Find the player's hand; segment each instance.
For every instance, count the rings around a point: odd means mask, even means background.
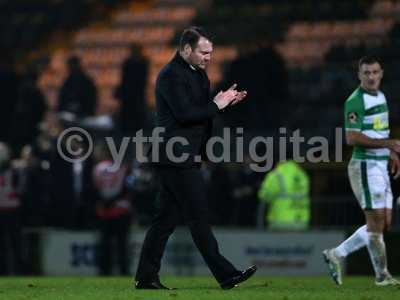
[[[393,151],[391,151],[390,156],[390,167],[391,173],[394,179],[395,179],[399,178],[400,174],[400,161],[399,157],[397,153]]]
[[[390,139],[392,140],[388,140],[389,145],[388,146],[389,149],[397,153],[400,153],[400,140],[394,139]]]

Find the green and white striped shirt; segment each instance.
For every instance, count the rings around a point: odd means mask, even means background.
[[[390,131],[389,128],[389,121],[388,108],[385,96],[380,90],[375,95],[359,87],[351,95],[345,102],[345,127],[346,131],[358,131],[371,138],[378,139],[385,139],[389,138]],[[359,146],[355,146],[353,152],[353,158],[365,160],[367,159],[378,160],[388,160],[390,155],[390,150],[386,148],[366,148]]]

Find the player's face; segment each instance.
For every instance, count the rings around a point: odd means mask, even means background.
[[[379,90],[381,81],[383,76],[383,71],[379,63],[375,63],[371,64],[362,64],[359,70],[359,78],[361,82],[361,87],[369,91],[371,91],[375,92]]]
[[[210,62],[213,49],[213,46],[211,42],[207,39],[203,37],[200,37],[200,38],[197,45],[195,49],[192,50],[189,56],[188,60],[190,64],[196,68],[205,69]]]

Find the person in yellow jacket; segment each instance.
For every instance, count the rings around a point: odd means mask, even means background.
[[[268,206],[266,215],[264,217],[270,229],[278,229],[299,230],[308,228],[310,219],[310,199],[309,195],[310,189],[310,184],[308,174],[295,162],[290,160],[280,162],[272,171],[268,173],[262,183],[258,193],[258,197],[261,201],[260,208],[260,212],[264,215],[266,205]]]

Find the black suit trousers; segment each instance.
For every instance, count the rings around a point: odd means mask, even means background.
[[[158,167],[157,171],[159,179],[160,188],[158,198],[158,213],[148,231],[145,238],[141,253],[135,280],[148,282],[159,280],[158,275],[161,265],[161,260],[169,237],[183,217],[185,224],[189,226],[192,238],[195,244],[215,278],[220,283],[240,273],[225,257],[220,254],[218,244],[212,232],[211,227],[208,222],[208,212],[206,194],[206,186],[200,169],[196,168],[187,169],[168,167]]]

